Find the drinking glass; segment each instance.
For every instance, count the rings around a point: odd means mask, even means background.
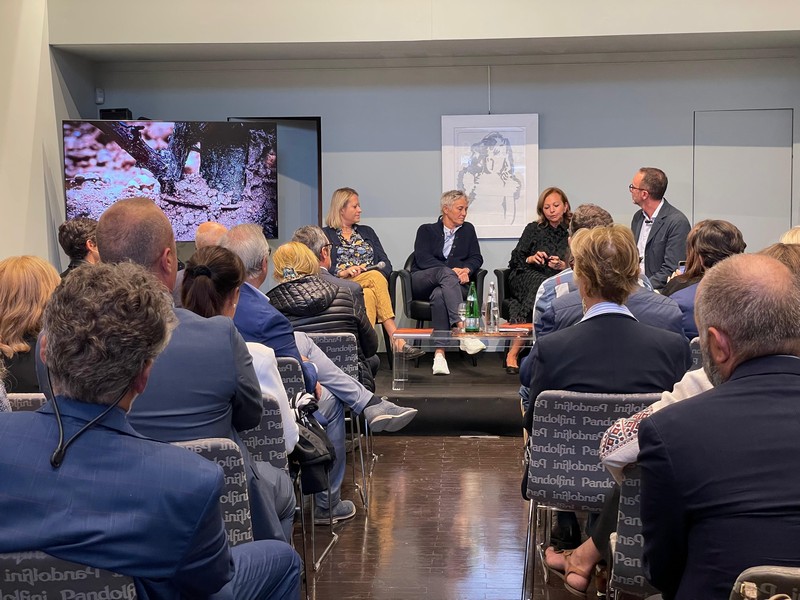
[[[459,329],[460,332],[463,333],[465,332],[466,307],[466,303],[463,302],[458,305],[458,314],[461,325]]]

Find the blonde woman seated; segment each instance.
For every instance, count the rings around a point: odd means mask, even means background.
[[[358,193],[353,188],[340,188],[333,193],[324,231],[331,245],[330,254],[331,265],[326,268],[341,279],[354,281],[362,286],[367,316],[370,323],[381,323],[390,338],[397,328],[390,298],[387,279],[392,270],[392,265],[382,246],[376,233],[371,227],[360,225],[361,209]],[[426,353],[422,350],[405,344],[405,340],[397,340],[396,350],[402,352],[406,358],[417,358]]]
[[[6,390],[10,393],[39,393],[40,389],[36,375],[34,350],[38,335],[41,330],[43,313],[49,299],[61,280],[55,268],[47,262],[35,256],[16,256],[0,261],[0,367],[4,366],[7,370],[4,380]]]
[[[323,280],[319,277],[320,269],[318,260],[307,246],[298,242],[289,242],[279,247],[273,254],[274,278],[280,284],[266,293],[272,305],[287,317],[295,330],[308,333],[347,332],[355,334],[358,344],[359,366],[359,380],[369,391],[375,391],[374,378],[380,361],[377,356],[378,340],[375,330],[364,312],[357,311],[352,292],[348,289]]]

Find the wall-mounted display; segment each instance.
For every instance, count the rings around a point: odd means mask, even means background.
[[[149,197],[162,208],[172,224],[177,241],[193,241],[196,226],[206,221],[217,221],[229,227],[242,223],[259,223],[268,238],[278,238],[277,149],[276,124],[267,122],[191,122],[82,120],[63,122],[64,176],[67,219],[83,216],[98,218],[106,208],[119,199],[135,197]]]

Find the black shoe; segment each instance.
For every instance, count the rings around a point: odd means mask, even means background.
[[[421,357],[427,353],[420,348],[413,346],[409,344],[405,344],[400,352],[406,360],[411,360],[416,359]]]
[[[517,366],[506,366],[506,373],[509,374],[514,375],[519,374],[519,367]]]

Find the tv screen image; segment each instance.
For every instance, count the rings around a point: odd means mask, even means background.
[[[120,198],[149,197],[164,211],[171,223],[178,241],[193,241],[197,225],[207,221],[217,221],[229,227],[243,223],[259,223],[268,238],[278,238],[277,151],[276,123],[265,122],[81,121],[63,121],[66,212],[67,219],[82,217],[99,218],[103,211]]]

